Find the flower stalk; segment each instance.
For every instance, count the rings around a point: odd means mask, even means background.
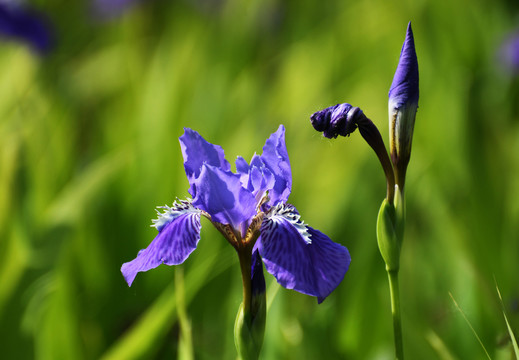
[[[400,360],[404,360],[403,343],[402,328],[401,321],[400,304],[399,285],[398,274],[398,270],[394,271],[387,270],[388,275],[390,292],[391,302],[391,307],[393,323],[394,338],[395,348],[395,359]]]

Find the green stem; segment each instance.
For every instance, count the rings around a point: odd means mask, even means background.
[[[389,285],[390,289],[391,304],[393,323],[394,332],[395,350],[395,358],[398,360],[404,360],[403,350],[402,331],[401,321],[400,304],[399,287],[398,274],[398,270],[388,270]]]

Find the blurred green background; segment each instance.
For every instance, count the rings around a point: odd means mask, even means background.
[[[262,359],[392,359],[393,339],[387,278],[375,238],[376,215],[385,193],[385,178],[375,155],[358,134],[329,141],[313,130],[308,118],[313,112],[344,101],[363,108],[387,140],[387,94],[397,64],[408,21],[412,21],[420,70],[420,99],[407,182],[407,226],[401,266],[401,286],[405,352],[408,359],[487,359],[485,352],[449,294],[454,298],[493,359],[514,359],[496,287],[497,282],[512,328],[519,328],[519,79],[504,70],[496,54],[503,39],[519,24],[518,1],[408,1],[150,0],[141,2],[119,16],[102,20],[92,16],[89,2],[36,2],[55,24],[56,47],[47,57],[37,57],[23,45],[5,41],[0,44],[0,338],[2,359],[189,359],[190,348],[196,359],[234,359],[233,323],[241,298],[241,280],[236,253],[205,219],[198,249],[181,267],[163,266],[139,275],[130,289],[119,272],[121,264],[134,258],[157,234],[150,226],[156,207],[188,195],[178,138],[186,126],[195,129],[210,142],[224,146],[228,160],[260,152],[266,138],[282,123],[287,127],[286,139],[293,172],[293,190],[290,199],[308,223],[349,248],[352,258],[351,268],[337,290],[320,306],[313,298],[282,288],[265,272],[270,305]]]

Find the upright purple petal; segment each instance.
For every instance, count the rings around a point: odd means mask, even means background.
[[[410,21],[407,28],[406,37],[401,52],[399,61],[389,92],[389,97],[390,101],[396,109],[407,104],[417,104],[419,96],[419,82],[418,63],[416,54],[413,34]]]
[[[261,234],[256,246],[262,257],[267,271],[275,277],[280,285],[288,289],[292,289],[305,294],[317,297],[319,304],[339,285],[348,269],[351,260],[348,250],[343,246],[333,242],[324,234],[304,224],[296,210],[292,205],[284,205],[280,204],[274,208],[262,224]]]
[[[193,197],[196,197],[196,189],[193,188],[193,181],[200,175],[202,166],[205,163],[212,166],[217,167],[225,171],[230,171],[230,163],[225,159],[224,152],[221,146],[215,145],[208,142],[194,130],[185,127],[185,132],[179,139],[184,162],[184,167],[188,180],[191,185],[190,192]]]
[[[263,196],[265,192],[271,190],[275,185],[275,177],[269,169],[265,167],[260,168],[254,167],[251,169],[250,180],[250,186],[251,190],[256,197],[257,200],[259,201],[262,196]]]
[[[243,187],[248,188],[249,178],[249,173],[250,167],[246,160],[242,157],[238,156],[235,162],[237,174],[240,176],[240,180],[241,182]]]
[[[2,2],[0,5],[0,36],[13,39],[27,43],[39,54],[43,54],[49,51],[52,45],[51,25],[44,15],[15,3],[7,2],[9,3]]]
[[[280,202],[286,202],[290,194],[292,182],[290,162],[285,142],[285,129],[283,125],[280,125],[277,131],[268,138],[263,148],[263,152],[261,156],[261,160],[274,176],[275,180],[274,186],[269,194],[270,198],[269,205],[275,205]]]
[[[267,168],[261,159],[261,157],[255,154],[252,159],[250,165],[241,157],[236,158],[236,164],[237,172],[240,176],[240,179],[243,187],[250,191],[256,197],[256,202],[260,202],[266,191],[271,190],[273,187],[275,182],[275,178],[271,171]]]
[[[250,167],[246,160],[243,157],[239,156],[238,156],[235,162],[236,166],[236,169],[238,174],[244,174],[248,175],[248,174]]]
[[[186,201],[180,202],[175,202],[172,207],[164,207],[165,211],[159,214],[159,218],[154,221],[159,233],[146,249],[140,251],[135,259],[122,265],[121,272],[130,287],[138,272],[143,272],[155,268],[161,264],[172,265],[182,264],[195,249],[200,238],[201,223],[200,222],[200,211],[192,206],[190,202]]]
[[[239,225],[248,221],[256,214],[256,202],[253,194],[242,186],[239,175],[207,164],[203,164],[201,174],[194,180],[194,184],[197,190],[196,196],[193,200],[193,205],[200,209],[205,211],[211,215],[213,221],[233,225],[236,229],[240,229]]]

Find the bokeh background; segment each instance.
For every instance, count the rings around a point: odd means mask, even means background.
[[[415,1],[149,0],[132,3],[121,1],[78,2],[54,0],[26,4],[46,15],[53,29],[54,46],[45,55],[37,54],[26,44],[5,39],[0,44],[0,345],[3,359],[234,359],[233,323],[241,298],[241,280],[236,253],[205,219],[198,249],[181,267],[163,266],[138,276],[130,289],[119,272],[121,264],[134,258],[157,234],[150,226],[156,207],[188,195],[178,138],[186,126],[199,131],[208,141],[223,146],[231,163],[240,154],[249,160],[280,123],[284,124],[294,183],[290,200],[309,223],[350,249],[353,263],[342,284],[319,306],[314,298],[280,288],[266,272],[269,306],[262,359],[392,359],[393,339],[387,278],[375,237],[376,216],[385,192],[385,177],[374,153],[356,132],[349,137],[329,141],[313,130],[308,119],[313,112],[344,101],[363,108],[387,140],[387,97],[408,21],[412,21],[420,70],[420,98],[407,181],[407,226],[401,266],[401,288],[405,352],[409,359],[488,359],[476,333],[492,359],[514,359],[496,284],[502,292],[504,309],[514,330],[519,328],[519,77],[503,55],[502,45],[519,27],[518,1]]]

